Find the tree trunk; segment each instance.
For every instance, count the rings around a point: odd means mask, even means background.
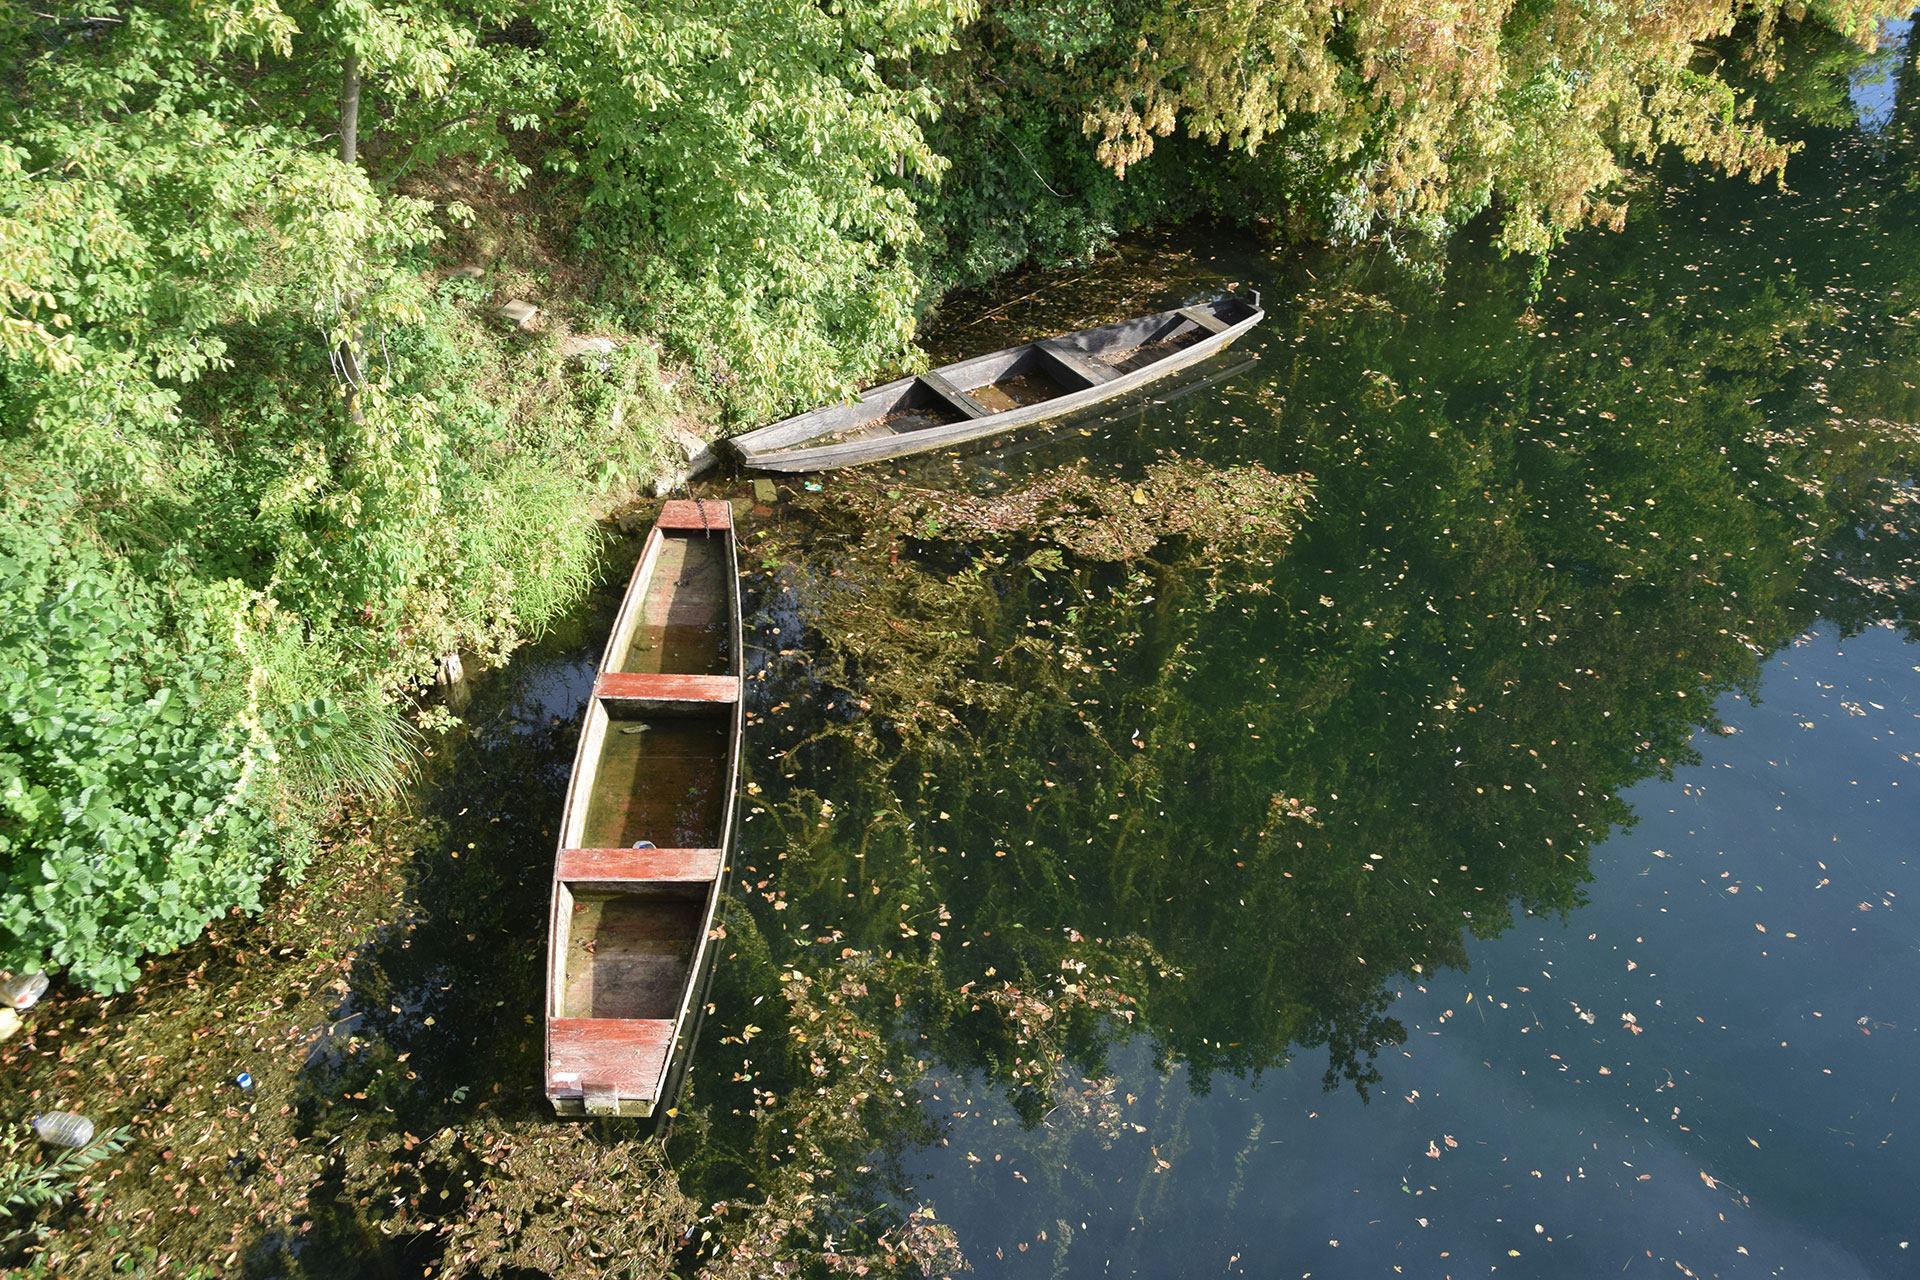
[[[1883,132],[1883,138],[1892,153],[1911,168],[1920,157],[1920,18],[1909,19],[1905,34],[1905,57],[1892,73],[1895,78],[1891,115]]]
[[[339,158],[343,164],[352,165],[357,164],[357,130],[360,100],[360,80],[357,53],[351,50],[346,53],[340,95]]]

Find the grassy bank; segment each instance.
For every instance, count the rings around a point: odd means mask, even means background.
[[[495,665],[575,604],[596,573],[597,516],[678,457],[673,433],[701,415],[667,391],[655,345],[589,311],[571,310],[519,241],[472,279],[421,263],[416,318],[381,335],[377,353],[385,379],[343,408],[324,347],[293,323],[226,334],[228,368],[195,381],[139,444],[138,475],[92,482],[41,440],[9,442],[0,546],[7,610],[0,628],[12,714],[0,732],[8,789],[0,849],[10,867],[0,919],[0,967],[30,971],[45,964],[99,990],[124,989],[144,953],[169,951],[234,906],[252,907],[267,874],[297,875],[309,864],[317,823],[340,791],[390,795],[444,714],[415,703],[449,656],[474,669]],[[500,319],[498,302],[525,293],[549,303],[530,332]],[[613,350],[575,355],[577,328],[610,340]]]

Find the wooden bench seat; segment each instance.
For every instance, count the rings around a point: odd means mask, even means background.
[[[936,371],[930,371],[919,376],[922,383],[970,419],[989,416],[992,411]]]
[[[661,530],[717,531],[730,529],[732,525],[731,505],[725,500],[716,499],[703,502],[687,500],[673,500],[665,502],[654,526]]]
[[[672,1019],[556,1018],[548,1020],[547,1090],[549,1098],[584,1098],[589,1114],[612,1114],[620,1099],[657,1100],[674,1033]]]
[[[600,849],[577,848],[560,850],[557,858],[556,877],[560,882],[609,886],[623,884],[711,882],[719,878],[723,854],[720,849],[642,849],[622,848]]]
[[[1088,386],[1097,386],[1121,376],[1117,370],[1058,338],[1045,340],[1036,345],[1066,369],[1084,379]]]
[[[697,675],[623,672],[604,672],[595,681],[594,695],[599,698],[638,702],[731,704],[740,699],[740,679],[731,675]]]
[[[1203,308],[1197,307],[1180,308],[1177,313],[1184,318],[1191,321],[1212,334],[1223,333],[1232,326]]]

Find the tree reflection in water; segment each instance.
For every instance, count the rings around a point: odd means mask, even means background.
[[[1562,915],[1581,904],[1592,846],[1635,820],[1621,792],[1697,759],[1692,735],[1716,729],[1715,700],[1756,685],[1759,658],[1822,615],[1852,630],[1891,617],[1913,635],[1914,476],[1920,376],[1913,198],[1894,167],[1862,164],[1861,144],[1830,139],[1798,160],[1797,194],[1646,184],[1627,235],[1592,241],[1552,265],[1531,300],[1527,264],[1461,254],[1433,292],[1382,260],[1313,258],[1262,287],[1296,301],[1270,320],[1258,366],[1226,390],[975,461],[832,479],[806,513],[758,536],[761,645],[752,773],[757,791],[738,910],[755,920],[773,966],[831,970],[843,948],[893,957],[901,1012],[885,1029],[933,1063],[1000,1082],[1024,1117],[1117,1122],[1100,1102],[1115,1037],[1143,1037],[1200,1092],[1218,1071],[1251,1078],[1324,1046],[1327,1087],[1380,1083],[1379,1049],[1405,1036],[1390,1007],[1399,981],[1467,964],[1467,940],[1496,937],[1524,913]],[[930,482],[996,493],[1076,463],[1128,484],[1176,447],[1185,457],[1317,476],[1312,510],[1296,545],[1211,553],[1167,542],[1124,564],[1091,563],[1025,537],[954,543],[954,531],[883,518]],[[1056,1006],[1047,1040],[1072,1068],[1033,1073],[1031,1047],[975,995],[999,982]],[[1272,269],[1245,255],[1165,286],[1171,297]],[[703,1071],[697,1096],[717,1122],[742,1101],[738,1087]],[[1113,994],[1106,1010],[1074,1002],[1089,973]],[[1818,72],[1787,68],[1779,93],[1827,85]],[[1059,328],[1060,318],[1020,313],[1013,332]],[[1877,145],[1911,146],[1903,125]]]

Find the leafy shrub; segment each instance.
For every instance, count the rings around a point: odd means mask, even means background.
[[[939,110],[933,95],[902,73],[911,54],[942,51],[977,10],[971,0],[856,0],[831,6],[766,4],[761,0],[684,0],[668,6],[613,0],[593,7],[550,2],[541,15],[565,100],[578,104],[577,164],[590,185],[588,237],[630,265],[634,315],[666,335],[745,417],[814,403],[908,353],[920,288],[907,251],[921,236],[908,181],[935,179],[944,165],[926,144],[920,122]]]
[[[167,599],[83,540],[70,540],[50,521],[31,523],[16,509],[0,525],[0,792],[0,965],[16,970],[58,965],[91,987],[122,990],[137,977],[137,957],[194,939],[209,920],[234,906],[257,907],[259,887],[281,851],[261,771],[275,758],[236,637],[243,591],[212,589],[196,600]]]
[[[1048,266],[1089,260],[1116,236],[1148,224],[1201,211],[1164,174],[1184,175],[1182,159],[1144,165],[1124,181],[1096,161],[1093,148],[1076,123],[1062,116],[1054,103],[1008,91],[990,114],[943,122],[934,133],[935,144],[953,165],[940,187],[924,194],[921,213],[928,230],[928,274],[939,288],[974,285],[1031,263]],[[1193,156],[1194,165],[1207,165],[1209,156]]]

